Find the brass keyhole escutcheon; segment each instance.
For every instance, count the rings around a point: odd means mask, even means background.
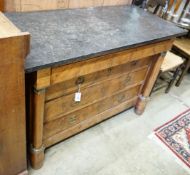
[[[112,68],[110,68],[112,67],[108,68],[108,73],[111,73],[112,72]]]
[[[130,84],[132,77],[131,79],[131,75],[128,75],[125,80],[125,81],[127,85]]]
[[[123,94],[119,94],[121,95],[118,95],[117,99],[119,103],[123,102],[125,98],[125,95]]]

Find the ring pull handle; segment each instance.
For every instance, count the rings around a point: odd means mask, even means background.
[[[73,116],[68,117],[68,123],[71,125],[75,124],[77,122],[77,118],[74,114]]]
[[[138,61],[136,60],[131,62],[132,66],[136,66],[138,63]]]
[[[82,76],[80,77],[78,77],[78,78],[75,83],[77,84],[75,85],[83,84],[85,80],[86,79]]]

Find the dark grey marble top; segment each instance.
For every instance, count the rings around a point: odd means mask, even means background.
[[[25,66],[26,72],[31,72],[50,66],[56,66],[70,63],[113,52],[119,50],[121,50],[159,41],[182,35],[186,33],[186,31],[179,28],[173,24],[165,21],[137,7],[127,6],[118,6],[116,7],[104,7],[83,9],[65,10],[61,10],[41,12],[19,13],[6,13],[6,16],[19,28],[24,32],[27,31],[31,33],[31,52],[27,57]]]

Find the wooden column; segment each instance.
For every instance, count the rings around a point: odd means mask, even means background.
[[[45,89],[40,90],[36,90],[34,87],[33,92],[33,112],[32,116],[33,120],[32,123],[32,127],[31,150],[30,152],[31,156],[31,164],[34,169],[38,169],[42,167],[44,159],[44,154],[43,137],[43,133],[44,115],[45,93]]]
[[[28,79],[30,81],[31,85],[30,87],[31,99],[32,104],[29,118],[31,119],[30,123],[32,132],[30,140],[31,144],[30,147],[31,147],[30,151],[31,159],[31,164],[34,169],[38,169],[42,167],[44,159],[44,150],[45,148],[43,144],[43,138],[44,114],[45,96],[45,92],[46,88],[50,85],[50,74],[51,70],[52,69],[48,68],[47,69],[43,69],[33,73]]]
[[[156,80],[158,75],[160,71],[160,68],[162,64],[165,55],[165,51],[164,53],[153,56],[153,60],[152,65],[147,76],[148,76],[140,94],[136,104],[135,109],[136,114],[141,115],[144,111],[146,105],[149,98],[149,96]]]

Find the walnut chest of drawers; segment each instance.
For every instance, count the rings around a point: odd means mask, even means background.
[[[33,167],[37,168],[41,167],[44,157],[44,149],[73,135],[108,118],[129,108],[134,106],[137,114],[141,114],[144,110],[147,100],[160,68],[163,58],[162,54],[169,50],[173,41],[171,40],[167,40],[161,42],[109,54],[62,66],[46,68],[27,75],[28,94],[30,93],[28,101],[30,119],[31,143],[31,159]],[[80,90],[81,96],[81,100],[78,102],[75,101],[75,93]]]

